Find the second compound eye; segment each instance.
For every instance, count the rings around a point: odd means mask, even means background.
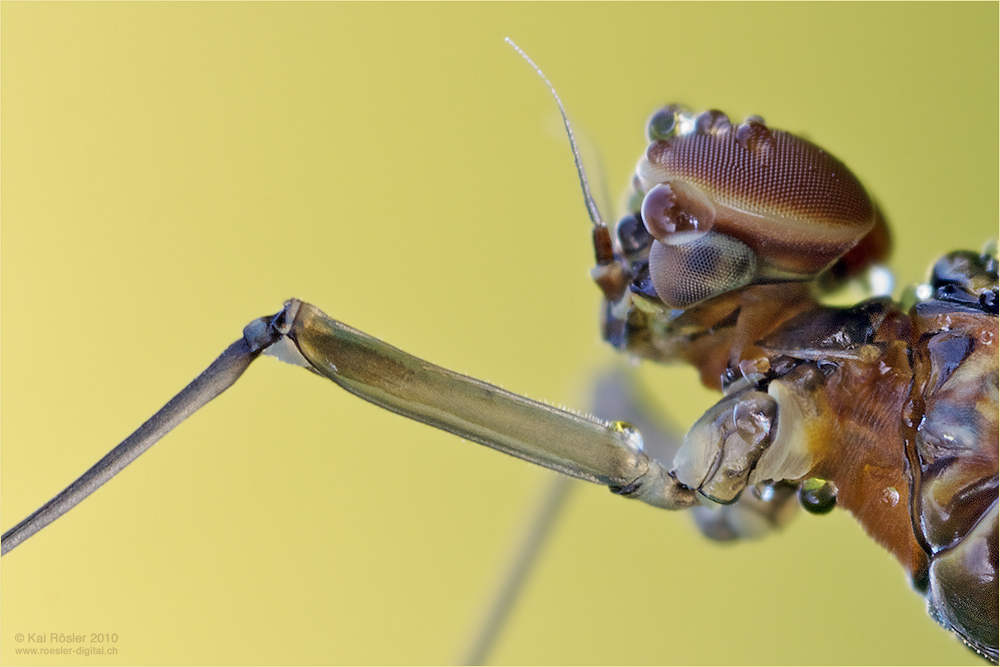
[[[716,212],[714,204],[699,188],[683,181],[673,181],[658,184],[651,188],[644,196],[641,207],[641,218],[650,235],[666,245],[677,245],[695,240],[710,231],[715,224]]]
[[[649,253],[649,274],[655,293],[667,305],[673,308],[686,309],[718,295],[743,287],[751,283],[757,275],[756,257],[753,251],[739,240],[717,232],[710,232],[690,243],[679,245],[670,245],[654,242]]]

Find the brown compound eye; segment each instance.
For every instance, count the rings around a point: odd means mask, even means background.
[[[642,206],[643,223],[661,245],[681,246],[706,233],[718,233],[742,243],[756,258],[756,274],[748,282],[809,281],[825,271],[862,239],[876,223],[876,207],[861,184],[841,162],[819,147],[795,135],[768,127],[756,116],[733,128],[723,113],[710,110],[686,125],[684,115],[678,115],[678,128],[669,133],[649,132],[653,139],[637,169],[639,185],[646,193]],[[860,260],[866,265],[872,261],[873,253],[866,253]],[[651,121],[651,126],[666,127],[666,120]]]

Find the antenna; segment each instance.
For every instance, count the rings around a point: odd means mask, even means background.
[[[557,103],[572,150],[579,180],[584,196],[589,215],[595,227],[606,227],[591,193],[575,139],[563,105],[554,87],[535,62],[512,40],[508,36],[505,40],[535,71],[545,83]]]

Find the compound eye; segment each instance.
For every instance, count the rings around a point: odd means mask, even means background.
[[[718,232],[710,232],[690,242],[678,245],[669,245],[655,241],[650,249],[649,262],[650,277],[657,295],[664,303],[673,308],[685,309],[716,296],[747,285],[755,279],[757,272],[757,260],[754,251],[739,240]]]
[[[655,112],[648,120],[646,126],[646,132],[647,140],[651,142],[661,140],[665,140],[669,139],[677,134],[677,107],[672,105],[663,108]]]
[[[755,117],[735,127],[722,112],[708,111],[698,116],[673,109],[676,128],[671,139],[650,142],[637,168],[641,190],[648,192],[641,208],[644,223],[652,236],[666,245],[690,242],[691,236],[672,237],[679,231],[690,231],[685,215],[698,221],[692,227],[699,232],[711,230],[738,238],[756,252],[760,281],[810,281],[829,269],[876,226],[876,206],[855,176],[831,154],[803,139],[777,129],[769,129]],[[880,233],[844,263],[847,271],[855,272],[888,247],[887,238]],[[654,114],[648,132],[655,134],[668,125]],[[670,191],[656,185],[668,184]]]
[[[650,235],[662,243],[670,245],[685,244],[705,235],[714,225],[716,217],[716,209],[714,204],[701,189],[684,181],[672,181],[658,184],[651,188],[644,196],[640,210],[643,222]]]

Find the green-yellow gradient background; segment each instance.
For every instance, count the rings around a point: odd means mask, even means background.
[[[774,126],[805,134],[849,164],[885,206],[897,237],[893,265],[900,283],[917,281],[941,252],[978,247],[997,232],[997,5],[595,4],[6,4],[2,6],[0,62],[2,105],[2,527],[6,530],[74,479],[197,374],[257,316],[275,312],[292,295],[309,300],[339,319],[436,363],[551,402],[586,408],[586,379],[616,356],[598,340],[598,293],[589,282],[589,225],[553,102],[539,80],[501,40],[514,37],[555,81],[585,146],[592,173],[618,200],[644,147],[643,124],[650,110],[669,101],[763,116]],[[10,665],[440,663],[455,660],[546,472],[372,407],[307,373],[264,358],[234,387],[80,506],[2,560],[2,660]],[[580,486],[492,658],[503,663],[974,663],[976,658],[932,622],[898,566],[845,515],[801,516],[781,535],[758,543],[722,547],[702,539],[689,520]],[[715,399],[686,368],[643,370],[669,415],[685,428]],[[115,656],[22,657],[17,633],[118,633]]]

